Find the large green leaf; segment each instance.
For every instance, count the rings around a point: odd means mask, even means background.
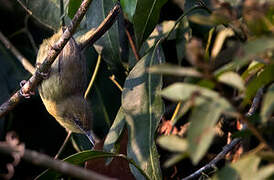
[[[119,37],[118,22],[116,21],[112,26],[99,40],[94,43],[94,46],[97,52],[102,55],[103,60],[106,61],[110,69],[116,69],[116,70],[121,68],[120,44]],[[82,33],[86,32],[93,28],[97,28],[100,24],[103,21],[115,4],[112,0],[93,0],[93,1],[87,13],[86,14],[83,24],[85,24],[85,29]]]
[[[261,114],[260,112],[261,118],[263,123],[267,122],[267,121],[271,116],[274,110],[274,84],[272,84],[268,89],[267,93],[265,94],[262,104]]]
[[[58,0],[38,0],[40,1],[34,0],[22,0],[21,2],[32,12],[32,16],[34,17],[44,25],[52,29],[56,30],[60,28],[61,27],[60,24],[61,20],[60,1]],[[69,0],[63,0],[65,8],[66,9],[69,2]],[[69,18],[67,16],[66,18],[66,22],[69,22]]]
[[[151,74],[146,72],[146,68],[164,62],[164,56],[161,48],[158,43],[155,48],[154,48],[138,62],[129,74],[125,82],[122,94],[122,107],[124,110],[129,133],[128,152],[128,157],[133,159],[148,175],[152,179],[162,179],[158,154],[155,142],[155,133],[162,115],[164,113],[162,98],[155,93],[160,90],[162,86],[162,76]],[[143,177],[136,168],[130,166],[132,172],[137,179],[143,179]]]
[[[119,139],[119,138],[123,131],[125,126],[125,115],[122,108],[120,108],[112,125],[110,129],[104,142],[104,144],[103,149],[107,152],[118,153],[117,143]]]
[[[63,161],[76,165],[80,165],[84,164],[84,162],[89,160],[99,158],[118,157],[126,159],[130,163],[140,170],[140,174],[142,174],[145,176],[144,172],[137,166],[135,162],[129,159],[123,155],[121,154],[117,154],[99,151],[92,151],[88,150],[90,151],[83,151],[79,153],[74,154],[64,159]],[[43,180],[56,179],[60,179],[61,174],[50,169],[48,169],[42,173],[37,177],[34,179]]]
[[[188,132],[187,139],[189,146],[188,151],[194,164],[197,164],[204,155],[209,147],[214,136],[215,132],[215,125],[219,118],[223,110],[221,105],[216,101],[210,99],[197,106],[195,106],[191,114],[189,121],[191,122],[190,125]]]
[[[167,1],[168,0],[138,0],[137,2],[136,9],[135,13],[133,17],[133,23],[135,34],[137,46],[137,49],[141,49],[140,48],[142,44],[149,36],[158,22],[159,17],[161,8]]]

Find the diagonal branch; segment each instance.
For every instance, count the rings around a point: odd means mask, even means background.
[[[25,83],[23,87],[10,97],[10,99],[8,100],[0,106],[0,117],[2,117],[8,112],[14,108],[20,101],[23,97],[22,94],[30,94],[37,86],[42,80],[41,73],[48,73],[51,66],[51,65],[62,50],[63,48],[72,36],[76,30],[77,27],[80,23],[83,17],[87,11],[90,4],[92,0],[84,0],[78,10],[73,19],[71,23],[66,29],[61,37],[52,47],[49,51],[48,54],[47,58],[45,60],[41,65],[35,72],[33,76]],[[120,6],[118,3],[113,9],[111,12],[117,12],[112,16],[111,21],[111,23],[105,19],[97,29],[86,44],[85,45],[91,44],[95,42],[97,40],[110,28],[114,21],[115,21],[116,17],[120,11]],[[86,46],[82,46],[80,47],[84,47]]]
[[[36,165],[49,168],[66,175],[79,179],[86,179],[84,180],[90,179],[107,180],[111,180],[114,178],[110,178],[90,170],[87,170],[78,166],[67,163],[60,160],[55,160],[52,158],[44,154],[36,152],[37,151],[28,150],[26,149],[22,152],[15,146],[10,145],[7,143],[0,143],[0,153],[2,154],[11,155],[17,153],[21,154],[22,153],[22,159]]]
[[[29,61],[15,48],[7,38],[3,35],[1,31],[0,32],[0,41],[4,44],[6,48],[10,50],[16,57],[18,60],[23,66],[26,70],[32,74],[34,74],[35,70],[35,69]]]

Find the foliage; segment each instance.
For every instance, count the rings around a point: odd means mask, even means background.
[[[92,74],[98,54],[104,59],[88,98],[94,113],[94,131],[105,141],[99,151],[81,151],[90,148],[83,137],[75,135],[72,140],[77,150],[82,152],[74,154],[73,150],[64,152],[64,156],[72,155],[63,160],[80,166],[87,160],[95,158],[106,158],[107,165],[114,161],[113,157],[120,156],[121,149],[126,148],[124,158],[128,160],[130,171],[136,179],[160,179],[181,178],[192,173],[203,164],[208,163],[214,155],[221,151],[224,144],[215,140],[220,137],[223,142],[235,136],[242,136],[247,146],[239,159],[232,152],[229,157],[234,163],[228,162],[215,172],[206,172],[202,175],[218,179],[264,179],[274,177],[273,156],[274,120],[273,116],[274,106],[274,75],[274,6],[273,1],[254,0],[238,1],[195,1],[191,0],[179,1],[155,0],[121,0],[122,14],[107,33],[84,52],[88,60],[88,79]],[[48,28],[55,31],[59,29],[61,12],[59,1],[53,0],[25,0],[21,2],[32,12],[33,28],[43,29]],[[29,75],[8,51],[0,43],[0,54],[1,104],[17,88],[15,84]],[[74,37],[78,40],[87,32],[97,27],[105,18],[116,2],[109,0],[94,0]],[[78,0],[64,0],[64,21],[68,24],[80,5]],[[5,118],[6,125],[0,122],[0,132],[12,130],[16,121],[12,115]],[[23,46],[32,46],[14,42],[14,45],[33,62],[35,50],[31,48],[27,50]],[[39,176],[58,179],[59,173],[48,170]],[[40,44],[47,31],[38,31],[32,34],[39,33],[36,44]],[[122,88],[122,93],[109,78],[113,75]],[[172,6],[177,8],[179,14],[165,10]],[[129,33],[135,45],[131,46],[125,32]],[[134,47],[141,59],[133,57]],[[261,88],[264,92],[261,98],[256,95]],[[171,172],[175,167],[179,170],[173,177]],[[19,9],[20,3],[9,3]],[[246,118],[246,113],[253,110],[250,117]],[[172,21],[165,13],[171,13]],[[236,124],[248,128],[242,130]],[[263,154],[267,154],[272,158],[264,158]],[[44,119],[51,119],[47,114]],[[15,38],[20,38],[15,34]]]

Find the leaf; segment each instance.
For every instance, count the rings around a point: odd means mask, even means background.
[[[265,65],[262,63],[260,63],[256,61],[252,61],[248,67],[241,76],[243,80],[247,81],[247,80],[263,68],[264,68]]]
[[[226,167],[217,172],[218,173],[213,176],[213,180],[237,180],[239,179],[238,175],[239,176],[237,172],[234,168],[230,167],[230,165],[227,165]]]
[[[256,174],[260,161],[260,160],[261,159],[254,155],[250,155],[242,158],[235,163],[230,166],[234,168],[235,168],[239,174],[242,180],[243,179],[250,179],[250,180],[254,179],[254,175]]]
[[[266,37],[262,37],[248,42],[244,45],[242,51],[241,50],[241,55],[236,57],[233,61],[227,64],[221,68],[215,71],[214,74],[217,76],[225,71],[232,71],[238,68],[238,69],[242,67],[247,64],[248,64],[249,61],[254,59],[257,56],[261,54],[266,52],[267,50],[272,49],[274,48],[274,42],[273,44],[274,39],[272,38]]]
[[[271,116],[274,110],[274,84],[272,84],[268,89],[268,90],[265,95],[263,99],[261,111],[260,113],[262,120],[263,123],[266,123],[267,121]]]
[[[108,31],[98,40],[94,43],[94,46],[97,52],[102,55],[103,60],[106,61],[111,70],[118,70],[122,68],[121,63],[120,46],[119,35],[118,22],[116,21]],[[93,28],[97,28],[100,24],[103,21],[115,4],[112,0],[93,0],[86,14],[86,18],[83,23],[86,26],[84,31],[80,33],[82,33],[86,32]]]
[[[153,49],[138,62],[129,74],[125,82],[122,94],[122,107],[124,110],[129,133],[129,139],[127,151],[128,151],[128,157],[133,159],[148,175],[152,179],[161,179],[161,172],[159,160],[159,157],[154,139],[156,130],[163,113],[163,103],[161,97],[155,93],[160,90],[162,86],[162,76],[147,73],[145,68],[158,64],[163,63],[164,57],[161,47],[160,48],[158,43]],[[132,172],[136,179],[143,179],[143,176],[132,166],[130,166]]]
[[[40,1],[32,0],[22,0],[21,2],[32,12],[32,16],[44,25],[51,29],[58,30],[61,26],[60,27],[61,18],[60,20],[61,15],[60,6],[60,1],[58,0],[38,0]],[[69,0],[63,0],[64,2],[64,9],[68,9],[66,8],[69,2]],[[69,21],[70,22],[69,18],[65,16],[66,23],[67,25]]]
[[[199,162],[206,152],[210,145],[215,133],[215,128],[214,130],[215,125],[219,118],[223,110],[221,106],[215,101],[209,100],[197,106],[195,106],[191,114],[189,121],[191,122],[188,131],[187,139],[189,146],[188,151],[190,154],[193,163],[196,164]]]
[[[274,165],[272,164],[264,166],[260,168],[259,167],[260,162],[260,158],[252,154],[243,157],[235,163],[226,166],[214,176],[213,180],[219,180],[217,179],[224,180],[221,178],[225,177],[229,177],[229,179],[240,179],[259,180],[264,180],[266,179],[270,176],[274,174]]]
[[[182,160],[188,157],[188,153],[179,153],[181,154],[176,154],[171,156],[171,158],[170,158],[165,162],[163,166],[166,168],[168,168],[172,166]]]
[[[137,48],[139,50],[142,44],[149,36],[158,22],[159,17],[161,8],[167,1],[168,0],[138,0],[137,3],[135,13],[133,17],[133,24],[135,33]]]
[[[229,85],[238,89],[241,91],[244,91],[245,89],[244,81],[243,80],[237,73],[229,71],[230,72],[226,72],[222,74],[218,77],[218,81],[219,81],[225,84]]]
[[[123,11],[131,23],[133,21],[133,17],[135,12],[137,1],[138,0],[120,0],[120,1]]]
[[[159,64],[161,65],[156,65],[149,68],[148,67],[148,72],[151,73],[165,74],[169,75],[180,76],[189,76],[198,77],[202,77],[202,73],[201,73],[194,68],[186,67],[181,67],[176,65],[166,64]]]
[[[123,158],[128,160],[128,162],[135,166],[136,166],[135,162],[131,160],[120,154],[117,154],[100,151],[92,151],[88,150],[90,151],[83,151],[79,153],[74,154],[64,159],[63,161],[76,165],[80,165],[84,164],[85,161],[98,158],[102,158],[117,157]],[[41,180],[46,179],[44,180],[51,179],[59,179],[62,174],[61,174],[50,169],[48,169],[35,178],[37,180]],[[141,172],[141,174],[144,174],[144,172]],[[141,170],[139,167],[137,169]]]
[[[162,136],[157,139],[157,143],[163,148],[173,152],[185,152],[187,148],[187,142],[186,140],[175,135],[171,135],[169,136]]]
[[[81,4],[81,1],[77,0],[69,0],[67,11],[68,16],[69,16],[72,20],[74,16]]]
[[[267,65],[262,72],[251,81],[250,82],[247,86],[246,91],[245,97],[243,103],[243,105],[245,105],[251,101],[251,100],[255,95],[259,88],[260,88],[273,81],[274,79],[273,73],[274,71],[274,65]]]
[[[104,142],[104,146],[103,147],[104,151],[108,152],[117,153],[118,151],[116,146],[119,138],[123,131],[125,126],[125,115],[122,108],[120,108],[114,121],[110,129]],[[111,161],[111,160],[107,162],[110,163]]]
[[[193,98],[195,102],[194,103],[195,105],[199,105],[209,100],[214,101],[219,104],[222,108],[224,113],[232,113],[235,111],[234,109],[226,99],[222,97],[216,92],[206,88],[201,87],[196,85],[185,83],[174,83],[161,91],[160,94],[164,97],[174,101],[184,101]]]

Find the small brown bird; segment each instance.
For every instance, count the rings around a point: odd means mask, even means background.
[[[91,129],[92,115],[90,107],[87,102],[84,98],[84,94],[86,86],[86,60],[84,56],[80,50],[78,45],[76,41],[72,38],[71,38],[57,58],[52,65],[48,77],[40,84],[38,88],[40,96],[48,112],[68,131],[78,133],[82,133],[86,134],[94,146],[94,135]],[[59,40],[62,34],[62,29],[58,32],[48,39],[44,40],[39,49],[39,50],[36,62],[37,65],[41,64],[45,59],[49,50],[54,43]]]

